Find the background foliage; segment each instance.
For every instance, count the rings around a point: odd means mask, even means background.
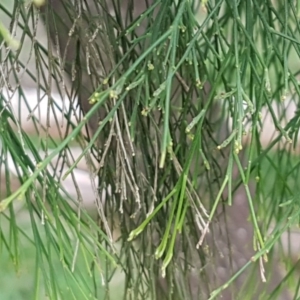
[[[299,1],[201,1],[68,1],[51,0],[47,2],[0,2],[1,62],[0,97],[1,180],[0,227],[1,268],[7,268],[6,283],[16,283],[11,266],[26,284],[15,289],[1,287],[2,299],[17,298],[19,293],[29,299],[120,299],[214,299],[222,296],[226,299],[296,299],[299,292],[299,259],[293,250],[298,232],[290,233],[299,222],[298,169],[299,92]]]

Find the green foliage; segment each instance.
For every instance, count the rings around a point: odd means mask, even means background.
[[[299,110],[288,120],[285,111],[289,104],[297,106],[300,93],[298,81],[299,66],[293,62],[299,58],[299,4],[291,1],[201,1],[133,1],[125,10],[121,1],[90,1],[89,6],[64,0],[57,12],[48,6],[40,11],[36,6],[16,0],[11,8],[0,3],[0,11],[11,23],[0,28],[3,39],[0,50],[2,68],[0,101],[1,179],[5,178],[5,195],[1,194],[0,211],[2,265],[8,256],[18,273],[28,256],[34,293],[27,297],[38,300],[46,295],[51,299],[107,299],[115,293],[117,278],[122,278],[118,292],[126,299],[164,299],[157,286],[158,277],[163,274],[167,278],[169,299],[191,299],[193,292],[187,281],[192,271],[196,272],[201,292],[198,299],[215,299],[232,286],[241,275],[252,268],[260,271],[261,277],[250,276],[234,296],[250,295],[258,282],[265,280],[264,265],[267,260],[275,261],[274,246],[280,244],[280,236],[299,221],[299,199],[297,189],[298,165],[296,153],[299,124]],[[214,236],[218,230],[218,225],[209,235],[208,230],[218,223],[218,212],[226,214],[226,206],[235,206],[235,193],[240,186],[244,189],[250,224],[254,230],[250,243],[255,252],[238,270],[229,272],[225,282],[213,281],[219,253]],[[48,98],[46,127],[38,114],[29,118],[35,133],[27,133],[20,112],[15,112],[8,96],[10,90],[18,95],[18,102],[26,105],[32,113],[31,99],[26,97],[25,85],[29,82],[35,84],[38,101]],[[62,184],[69,175],[75,186],[81,182],[76,176],[79,161],[85,159],[96,203],[97,217],[93,218],[84,205],[85,195],[78,192],[76,199],[69,194]],[[287,277],[270,294],[274,299],[284,289],[289,289],[296,299],[299,282],[296,271],[286,259]],[[268,112],[277,131],[268,144],[262,142],[262,133],[266,126],[261,118],[263,110]],[[12,191],[12,175],[9,157],[15,164],[20,187]],[[83,149],[77,159],[71,154],[74,141]],[[44,19],[46,42],[37,32],[41,28],[40,18]],[[62,105],[51,95],[54,91],[69,103]],[[10,44],[15,35],[21,46],[14,51]],[[50,131],[53,127],[57,129],[59,139],[52,137]],[[57,112],[63,113],[65,125],[58,119]],[[57,44],[64,41],[67,47],[60,49]],[[34,264],[31,257],[26,251],[34,251]],[[284,261],[285,255],[279,250],[277,254]],[[140,4],[143,13],[135,13]],[[81,113],[77,110],[75,101],[79,102]],[[50,113],[55,121],[50,125]],[[227,227],[220,220],[220,228]],[[24,230],[23,216],[27,222]],[[106,191],[106,200],[101,198]]]

